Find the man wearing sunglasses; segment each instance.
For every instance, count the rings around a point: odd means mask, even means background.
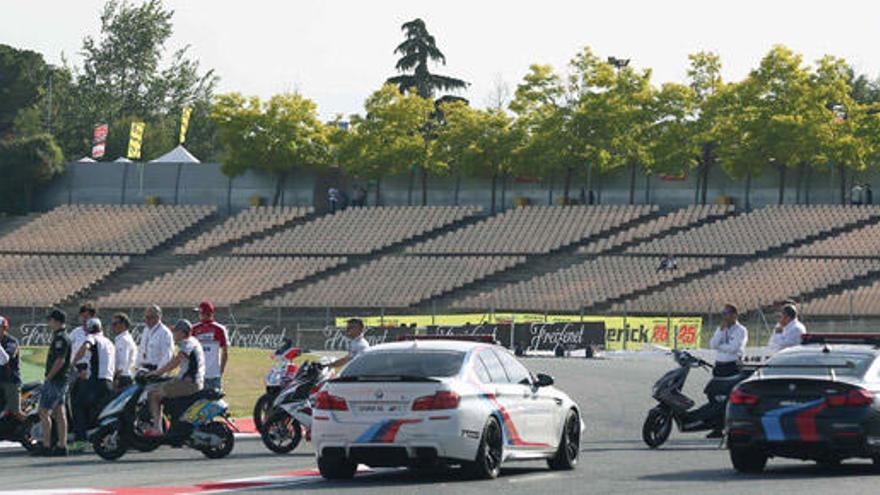
[[[718,377],[730,376],[738,374],[740,369],[740,363],[744,354],[746,345],[748,341],[748,331],[738,320],[738,311],[735,305],[727,303],[721,311],[722,323],[715,332],[710,341],[710,348],[716,351],[716,361],[713,374]]]

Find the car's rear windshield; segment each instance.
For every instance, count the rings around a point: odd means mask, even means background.
[[[399,376],[434,378],[447,377],[455,375],[460,371],[465,356],[464,352],[450,351],[424,351],[390,352],[374,351],[363,354],[351,362],[341,373],[341,377]]]
[[[764,376],[792,375],[829,376],[831,368],[836,376],[848,376],[859,377],[863,375],[874,360],[873,354],[861,353],[846,353],[833,351],[826,353],[787,353],[776,355],[769,360],[763,371]]]

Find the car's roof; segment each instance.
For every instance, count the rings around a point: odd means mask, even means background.
[[[871,355],[876,356],[880,355],[880,349],[870,345],[854,344],[809,344],[788,348],[780,352],[779,355],[787,355],[791,354],[806,355],[814,354],[819,355],[827,354],[826,347],[831,354],[837,353],[860,354]]]
[[[380,344],[369,348],[367,352],[380,351],[427,351],[432,350],[453,351],[466,352],[483,347],[500,347],[482,342],[473,341],[433,339],[431,340],[412,340]]]

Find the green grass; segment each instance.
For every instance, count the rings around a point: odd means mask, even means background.
[[[234,417],[250,417],[255,403],[258,398],[265,390],[264,379],[273,362],[270,358],[271,351],[264,349],[236,348],[230,348],[229,361],[224,379],[224,389],[226,393],[226,399],[230,405],[231,412]],[[21,350],[21,360],[23,381],[42,380],[47,352],[47,347],[26,347]]]

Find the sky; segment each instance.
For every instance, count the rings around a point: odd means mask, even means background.
[[[409,0],[165,0],[174,13],[175,32],[168,46],[169,52],[187,45],[204,68],[213,68],[221,78],[219,89],[264,97],[295,90],[317,101],[322,118],[361,112],[365,98],[395,72],[395,47],[402,39],[400,24],[417,17],[424,19],[446,57],[448,65],[435,67],[434,71],[466,80],[472,85],[462,94],[478,107],[487,104],[500,85],[513,91],[532,63],[545,63],[564,71],[568,61],[581,47],[590,46],[601,56],[629,57],[636,68],[652,68],[654,83],[686,81],[687,55],[704,49],[720,53],[725,80],[742,79],[774,44],[783,44],[802,54],[809,63],[828,53],[846,58],[858,71],[880,76],[880,2],[843,0],[831,2],[776,0],[670,0],[540,1],[452,0],[438,1]],[[0,43],[40,51],[50,63],[60,63],[62,54],[76,64],[84,35],[97,35],[102,0],[0,0]]]

